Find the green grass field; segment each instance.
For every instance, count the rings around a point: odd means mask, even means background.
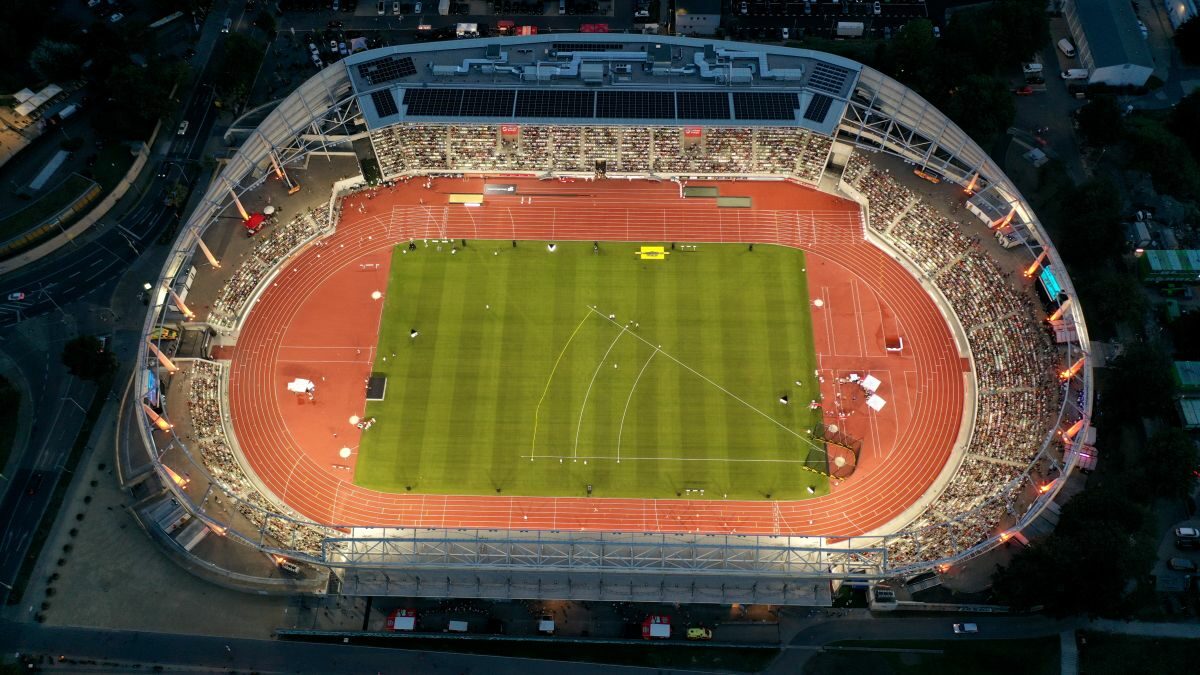
[[[365,413],[379,421],[363,435],[356,470],[356,483],[380,491],[458,494],[585,496],[589,485],[596,497],[701,497],[709,499],[796,499],[828,493],[828,479],[806,467],[824,470],[824,452],[808,435],[821,416],[807,405],[818,390],[803,252],[772,246],[701,245],[693,252],[676,251],[665,261],[639,261],[634,244],[604,243],[598,256],[590,243],[560,244],[552,254],[543,243],[474,242],[452,254],[450,245],[395,249],[374,370],[388,376],[386,400],[369,402]]]

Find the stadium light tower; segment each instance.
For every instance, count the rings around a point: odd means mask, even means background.
[[[167,369],[170,374],[176,374],[179,370],[177,366],[164,354],[156,346],[150,339],[147,339],[147,343],[150,349],[156,356],[162,366]]]
[[[234,204],[237,208],[243,221],[249,220],[250,216],[241,203],[239,198],[232,185],[231,185],[229,189]]]
[[[205,243],[199,233],[196,238],[198,247],[199,247],[214,269],[220,269],[221,266],[219,261]]]

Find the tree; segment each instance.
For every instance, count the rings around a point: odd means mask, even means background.
[[[1028,60],[1050,41],[1049,24],[1044,0],[1000,0],[991,7],[991,13],[997,24],[1001,27],[1004,38],[1000,43],[1002,49],[998,55],[1001,63],[1011,65]]]
[[[1167,413],[1172,409],[1175,386],[1172,370],[1172,361],[1160,344],[1149,342],[1132,342],[1113,365],[1110,374],[1110,386],[1106,388],[1106,408],[1116,417],[1131,420],[1141,417],[1157,417]]]
[[[1114,97],[1110,96],[1098,96],[1077,111],[1077,118],[1081,135],[1088,144],[1098,147],[1107,147],[1115,144],[1121,139],[1123,120],[1120,109]]]
[[[1188,95],[1182,98],[1172,111],[1168,124],[1168,129],[1175,135],[1182,139],[1189,149],[1194,160],[1200,163],[1200,125],[1195,122],[1200,119],[1200,90],[1195,90]]]
[[[964,78],[961,85],[952,90],[942,104],[943,111],[951,118],[979,144],[985,147],[989,146],[996,136],[1010,127],[1015,117],[1015,105],[1007,84],[1004,80],[988,75],[972,74]]]
[[[1100,330],[1095,332],[1111,335],[1115,334],[1119,324],[1140,326],[1148,306],[1145,292],[1138,280],[1133,275],[1114,270],[1110,265],[1081,267],[1072,274],[1082,299],[1089,327]]]
[[[1200,63],[1200,17],[1194,16],[1176,29],[1174,36],[1174,40],[1183,60],[1189,63],[1196,64]]]
[[[1095,179],[1069,189],[1057,200],[1051,201],[1047,206],[1060,233],[1058,244],[1060,253],[1069,264],[1080,266],[1096,266],[1117,258],[1123,251],[1123,235],[1119,220],[1122,204],[1117,187],[1106,179]]]
[[[938,82],[935,67],[937,59],[937,41],[933,35],[931,22],[924,19],[917,19],[903,25],[890,44],[890,70],[895,77],[926,97],[931,96]]]
[[[1176,358],[1180,360],[1200,360],[1200,340],[1196,340],[1196,336],[1200,335],[1200,311],[1195,310],[1182,314],[1169,324],[1168,328],[1172,337]]]
[[[1173,427],[1164,427],[1152,435],[1142,448],[1141,470],[1148,493],[1159,497],[1179,499],[1184,498],[1189,494],[1195,481],[1193,472],[1197,467],[1197,448],[1186,431]]]
[[[66,343],[61,356],[62,363],[66,366],[71,374],[83,380],[98,380],[116,370],[117,363],[113,354],[103,348],[101,341],[97,337],[90,335],[81,335]]]
[[[1127,146],[1130,150],[1130,166],[1149,172],[1158,191],[1182,199],[1200,199],[1200,167],[1186,146],[1183,140],[1173,134],[1160,122],[1154,119],[1139,117],[1130,120]]]
[[[224,50],[218,65],[218,90],[227,98],[233,101],[239,101],[249,94],[250,87],[256,75],[263,56],[263,45],[258,41],[243,33],[232,33],[225,39]]]
[[[80,56],[80,48],[75,44],[42,39],[30,54],[29,61],[31,69],[40,77],[47,80],[68,80],[77,78],[79,74],[82,60]]]
[[[177,101],[171,98],[170,93],[176,82],[186,71],[187,65],[177,62],[157,61],[145,67],[128,64],[114,68],[104,85],[108,97],[97,102],[102,112],[93,116],[93,125],[101,135],[111,139],[129,139],[145,137],[158,120],[175,110]]]
[[[998,568],[993,577],[993,590],[998,600],[1019,609],[1043,605],[1049,613],[1060,616],[1084,612],[1094,615],[1118,615],[1124,612],[1125,591],[1129,580],[1143,577],[1152,565],[1154,549],[1144,531],[1149,520],[1144,509],[1129,499],[1124,490],[1101,486],[1090,487],[1063,506],[1058,525],[1051,535],[1018,553],[1006,568]]]

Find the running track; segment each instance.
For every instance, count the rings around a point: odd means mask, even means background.
[[[855,536],[876,530],[903,512],[927,491],[949,458],[964,411],[963,365],[949,330],[932,300],[904,268],[864,239],[857,205],[805,187],[780,183],[714,182],[723,195],[752,196],[755,209],[717,209],[712,199],[680,199],[676,184],[625,181],[569,182],[493,178],[488,182],[518,184],[518,194],[487,198],[480,208],[446,205],[449,192],[482,192],[482,179],[436,179],[428,190],[418,178],[368,199],[361,194],[347,198],[336,234],[291,258],[248,315],[232,351],[229,402],[234,430],[249,467],[275,496],[317,523],[346,526],[729,533],[805,536]],[[338,448],[357,446],[359,432],[346,419],[363,408],[363,382],[374,358],[381,306],[369,292],[386,289],[391,250],[396,242],[437,237],[480,239],[719,242],[764,242],[800,247],[808,254],[809,294],[825,303],[814,310],[814,338],[828,403],[837,393],[833,375],[869,371],[885,380],[880,392],[890,403],[880,414],[866,414],[860,401],[846,405],[856,413],[843,422],[852,435],[866,439],[858,471],[825,496],[798,502],[515,497],[390,494],[363,489],[351,483],[353,459],[338,458]],[[299,376],[320,379],[315,404],[285,393],[283,383]],[[902,333],[906,347],[901,355],[884,353],[883,337]]]

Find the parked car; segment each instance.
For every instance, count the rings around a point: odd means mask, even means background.
[[[189,120],[184,120],[179,124],[177,131],[177,135],[181,136],[185,135],[189,127]]]
[[[1168,568],[1172,570],[1186,572],[1197,572],[1197,564],[1191,560],[1186,558],[1170,558],[1167,563]]]
[[[955,634],[975,634],[979,632],[977,624],[973,623],[955,623],[953,626],[953,630]]]
[[[329,48],[332,53],[336,55],[338,52],[338,44],[336,40],[330,40]]]
[[[1200,539],[1200,529],[1192,527],[1177,527],[1174,532],[1176,538],[1183,538]]]
[[[1019,96],[1028,96],[1033,94],[1033,90],[1031,86],[1026,85],[1017,88],[1013,90],[1013,93]]]
[[[12,292],[7,295],[7,300],[15,302],[16,301],[21,301],[25,299],[26,295],[24,292]]]
[[[703,627],[691,627],[687,629],[686,636],[687,640],[712,640],[712,632],[710,629]]]
[[[114,24],[115,24],[123,20],[124,16],[122,13],[118,12],[113,14],[109,17],[109,21]]]

